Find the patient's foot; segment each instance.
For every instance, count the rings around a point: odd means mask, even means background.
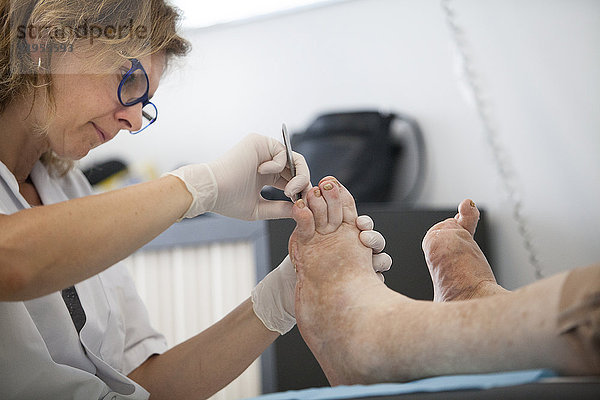
[[[290,255],[297,269],[296,303],[296,318],[301,334],[320,364],[332,385],[403,381],[439,375],[489,372],[521,369],[550,368],[563,373],[589,374],[593,369],[588,368],[577,340],[592,344],[599,313],[591,314],[589,319],[578,318],[573,325],[568,316],[578,317],[581,313],[565,313],[562,307],[580,312],[571,306],[579,301],[571,292],[578,293],[583,281],[591,281],[590,295],[597,294],[596,273],[566,282],[566,273],[543,280],[507,295],[446,303],[412,300],[387,288],[378,278],[371,267],[371,251],[360,244],[354,221],[356,217],[353,200],[343,187],[330,180],[320,183],[319,191],[313,190],[306,198],[309,207],[302,201],[294,206],[293,214],[298,226],[290,239]],[[452,286],[463,289],[453,294],[446,293],[448,299],[488,294],[482,290],[481,282],[495,285],[489,266],[483,268],[479,251],[474,250],[472,237],[478,217],[478,211],[469,202],[461,204],[459,214],[454,221],[445,221],[432,228],[427,241],[433,261],[438,253],[457,258],[457,264],[432,263],[432,272],[437,275],[438,290]],[[588,295],[584,293],[582,306],[588,307]],[[464,259],[457,253],[472,254]]]
[[[295,308],[297,324],[304,339],[319,362],[332,385],[350,382],[361,382],[360,369],[364,362],[364,346],[355,343],[362,343],[367,347],[372,330],[366,329],[364,323],[373,313],[373,309],[381,309],[389,290],[377,276],[372,267],[372,251],[361,244],[355,222],[357,214],[353,198],[348,191],[333,178],[323,178],[318,187],[311,190],[305,200],[297,201],[292,213],[298,225],[289,240],[290,256],[297,270],[297,279]]]
[[[457,215],[439,223],[430,228],[423,240],[422,246],[434,287],[434,301],[466,300],[472,298],[481,297],[508,292],[498,285],[485,256],[473,238],[479,218],[480,213],[472,200],[467,199],[460,203]]]

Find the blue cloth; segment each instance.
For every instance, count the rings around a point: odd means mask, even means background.
[[[253,398],[257,400],[324,400],[396,395],[420,392],[436,392],[458,390],[487,389],[497,387],[518,385],[535,382],[541,379],[556,376],[553,371],[545,369],[529,370],[484,374],[443,376],[423,379],[406,383],[392,383],[369,385],[357,385],[317,388],[269,394]]]

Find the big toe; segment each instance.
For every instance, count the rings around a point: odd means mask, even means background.
[[[474,202],[470,199],[465,199],[459,204],[458,209],[458,213],[456,217],[458,223],[472,235],[474,235],[478,222],[480,215],[480,213]]]

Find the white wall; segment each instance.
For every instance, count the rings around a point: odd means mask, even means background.
[[[479,119],[460,89],[455,71],[456,59],[440,3],[436,0],[355,0],[292,14],[185,33],[195,46],[190,56],[165,79],[155,98],[159,111],[159,122],[151,129],[135,137],[124,133],[89,156],[89,162],[118,154],[133,162],[153,161],[163,172],[185,162],[208,161],[218,156],[251,131],[279,137],[280,122],[286,122],[291,131],[301,130],[319,113],[330,110],[369,107],[402,111],[417,118],[425,134],[429,160],[425,188],[419,203],[424,206],[454,206],[469,196],[487,211],[492,228],[493,244],[499,281],[512,289],[535,279],[511,213],[511,203],[505,193]],[[600,2],[593,0],[460,0],[451,2],[464,32],[502,145],[515,172],[515,179],[534,246],[547,275],[569,268],[600,261],[599,233],[600,217],[600,35]]]

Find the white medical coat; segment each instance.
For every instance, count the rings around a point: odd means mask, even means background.
[[[0,302],[0,399],[86,399],[146,399],[149,395],[147,391],[125,376],[153,354],[162,353],[166,348],[166,340],[150,326],[146,309],[138,295],[130,276],[121,262],[101,273],[75,285],[86,316],[86,322],[78,335],[60,292],[25,302]],[[74,198],[92,194],[92,189],[80,170],[74,170],[61,178],[53,178],[39,161],[31,171],[31,178],[43,203],[47,205]],[[0,163],[0,214],[10,214],[30,206],[20,194],[17,180],[4,164]],[[102,251],[102,243],[98,243],[98,251]]]

